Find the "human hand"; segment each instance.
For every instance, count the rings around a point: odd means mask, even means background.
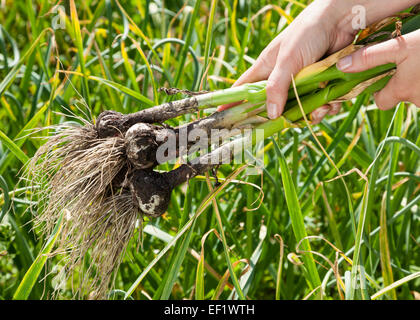
[[[361,72],[384,64],[393,63],[397,64],[397,70],[395,74],[384,89],[375,94],[375,100],[378,107],[383,110],[387,110],[392,108],[402,101],[408,101],[420,107],[420,61],[419,57],[420,47],[420,30],[385,42],[364,48],[340,60],[336,65],[341,71],[350,73],[357,72]]]
[[[296,74],[305,67],[317,61],[325,55],[335,52],[350,44],[359,30],[355,30],[352,25],[352,7],[361,4],[366,8],[367,16],[367,24],[377,21],[391,14],[408,7],[418,0],[318,0],[311,3],[291,24],[287,29],[278,36],[265,48],[252,67],[248,70],[235,82],[234,87],[247,83],[268,79],[267,88],[267,110],[269,118],[278,118],[283,112],[291,82],[291,76]],[[327,114],[337,114],[341,108],[340,104],[322,106],[311,114],[313,124],[319,123]],[[218,107],[218,111],[226,110],[236,104],[230,104]]]
[[[262,52],[252,67],[248,70],[235,82],[234,87],[247,83],[268,79],[267,88],[267,110],[269,118],[273,119],[279,117],[282,113],[286,102],[291,81],[291,75],[295,75],[306,66],[318,61],[325,53],[334,52],[346,46],[353,40],[355,32],[351,29],[338,27],[343,19],[338,13],[346,12],[348,5],[346,1],[327,1],[315,1],[310,5],[293,21],[289,27],[272,41]],[[333,110],[330,106],[325,106],[315,113],[325,114],[331,111],[338,112],[340,108],[336,106]],[[219,111],[229,108],[232,104],[219,107]]]

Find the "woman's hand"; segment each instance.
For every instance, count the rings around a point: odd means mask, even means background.
[[[351,73],[356,72],[360,72],[382,65],[389,63],[395,63],[397,66],[397,71],[383,90],[375,94],[375,100],[378,107],[383,110],[387,110],[394,107],[401,101],[408,101],[420,107],[420,60],[419,56],[420,50],[420,30],[386,42],[361,49],[353,54],[344,58],[337,63],[337,67],[342,71]]]
[[[420,0],[316,0],[309,5],[290,25],[287,29],[278,36],[265,48],[252,67],[248,70],[235,82],[234,86],[268,79],[267,88],[267,108],[268,116],[273,119],[278,117],[282,114],[290,86],[292,75],[296,75],[303,68],[319,60],[326,54],[335,52],[350,44],[359,30],[354,29],[352,24],[354,17],[351,9],[356,5],[362,5],[366,10],[366,23],[370,24],[410,6]],[[313,124],[320,122],[325,115],[338,113],[340,109],[340,104],[322,106],[312,113]],[[219,111],[232,107],[234,104],[218,107]]]
[[[234,86],[268,79],[267,88],[267,110],[269,118],[273,119],[279,117],[282,113],[286,102],[291,81],[291,76],[296,74],[306,66],[318,61],[325,53],[337,51],[349,44],[354,39],[355,31],[349,28],[340,27],[351,1],[340,1],[320,0],[312,3],[278,36],[264,49],[252,67],[248,70],[235,82]],[[233,105],[219,106],[219,111],[226,109]],[[330,107],[326,106],[324,110],[330,111]]]

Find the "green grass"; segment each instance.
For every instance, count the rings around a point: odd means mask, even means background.
[[[243,166],[222,165],[217,174],[222,184],[216,187],[214,177],[199,177],[174,192],[168,213],[158,219],[146,220],[142,247],[137,251],[137,234],[133,237],[117,275],[112,298],[229,299],[341,299],[413,299],[413,291],[420,292],[420,116],[416,106],[402,104],[396,110],[378,111],[371,97],[364,95],[344,104],[342,114],[328,118],[313,128],[327,156],[307,128],[291,129],[265,141],[263,176],[245,176]],[[40,137],[49,134],[47,129],[28,136],[29,130],[75,120],[69,116],[70,111],[82,116],[82,110],[96,117],[101,111],[110,109],[126,113],[137,111],[170,99],[156,89],[163,86],[194,90],[214,90],[226,88],[248,67],[263,49],[302,9],[307,1],[279,1],[279,5],[256,16],[260,9],[272,2],[264,0],[254,1],[189,1],[185,8],[183,1],[125,1],[123,8],[115,1],[84,1],[65,7],[64,29],[52,30],[52,22],[56,15],[49,0],[8,2],[0,11],[0,209],[0,299],[22,298],[46,299],[52,296],[61,256],[45,257],[54,238],[49,239],[33,226],[28,209],[28,190],[18,183],[23,165],[43,143]],[[195,119],[195,114],[167,122],[172,125]],[[62,291],[62,298],[72,298],[70,285]],[[261,188],[264,196],[260,204]]]

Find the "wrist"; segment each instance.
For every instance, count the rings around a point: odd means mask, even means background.
[[[339,12],[337,22],[337,26],[341,31],[355,33],[360,30],[359,26],[364,22],[366,26],[370,25],[383,19],[420,3],[420,0],[345,0],[328,0],[330,6],[336,13]]]
[[[357,0],[353,1],[360,5],[364,6],[366,9],[367,23],[370,24],[377,22],[383,19],[399,12],[407,9],[419,3],[419,0]]]

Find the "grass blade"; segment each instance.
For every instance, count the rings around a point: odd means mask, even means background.
[[[29,157],[17,146],[14,142],[1,131],[0,132],[0,140],[23,164],[25,164],[29,161]]]
[[[14,300],[26,300],[31,292],[32,289],[48,258],[48,255],[51,251],[60,233],[62,226],[62,222],[63,216],[61,216],[56,225],[50,237],[44,247],[39,254],[23,278],[13,297]]]
[[[80,28],[80,24],[75,4],[74,0],[70,0],[70,5],[71,21],[74,35],[75,39],[75,43],[77,48],[77,52],[79,60],[81,71],[84,75],[87,75],[87,71],[85,67],[85,58],[84,54],[83,42]],[[89,95],[89,89],[87,79],[86,77],[83,77],[82,82],[82,90],[83,96],[88,106],[90,105],[89,100],[90,100]]]
[[[420,272],[416,272],[397,281],[392,284],[393,285],[388,286],[371,296],[371,299],[374,300],[378,299],[381,296],[392,290],[394,290],[400,286],[408,282],[420,277]]]
[[[284,156],[282,152],[278,150],[279,161],[281,174],[285,195],[287,206],[288,207],[294,233],[297,242],[307,237],[304,221],[295,187]],[[320,278],[313,257],[311,253],[307,253],[302,258],[307,269],[308,273],[308,280],[311,286],[311,291],[321,285]],[[302,243],[302,249],[307,252],[312,251],[309,242],[306,238]]]
[[[0,217],[0,225],[4,217],[7,213],[9,209],[10,204],[9,189],[7,183],[4,179],[3,176],[0,175],[0,189],[2,189],[3,193],[3,203],[1,212]]]
[[[387,217],[386,210],[387,206],[386,205],[387,194],[386,191],[383,197],[381,212],[380,215],[380,229],[379,233],[380,255],[382,273],[384,281],[384,286],[390,286],[394,282],[392,270],[391,263],[390,249],[389,249]],[[389,293],[393,300],[396,300],[397,298],[395,290],[391,289]]]

